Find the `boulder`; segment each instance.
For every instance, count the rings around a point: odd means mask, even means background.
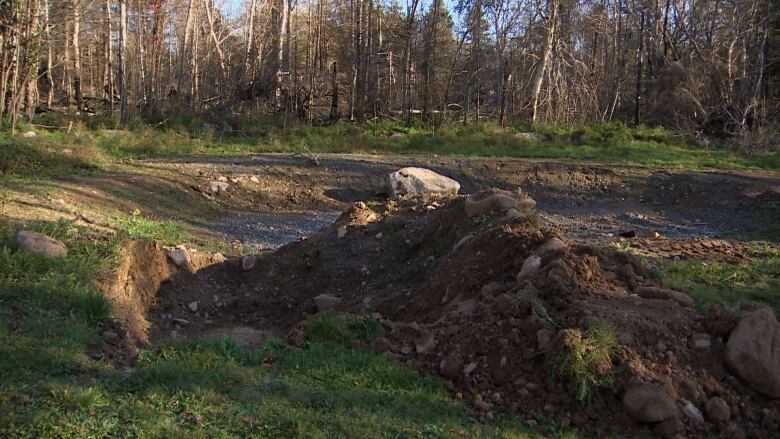
[[[313,299],[318,311],[320,312],[335,309],[341,302],[341,298],[327,294],[320,294]]]
[[[427,169],[414,167],[407,167],[391,173],[387,177],[387,183],[390,195],[394,196],[405,195],[418,195],[426,193],[457,194],[460,189],[460,185],[457,181]]]
[[[685,307],[693,307],[695,303],[691,297],[681,292],[676,291],[659,287],[642,287],[637,290],[637,295],[643,298],[649,299],[672,300]]]
[[[753,311],[746,312],[730,335],[726,346],[725,357],[726,365],[737,375],[756,391],[772,398],[780,398],[780,325],[771,309],[763,307]]]
[[[714,397],[709,399],[705,407],[708,419],[714,423],[727,423],[731,415],[729,406],[725,400],[719,397]]]
[[[631,388],[626,391],[622,400],[624,408],[634,421],[650,423],[660,422],[677,417],[678,410],[675,401],[666,391],[663,387],[651,384],[642,384]]]
[[[209,187],[211,192],[216,194],[220,194],[227,193],[229,187],[229,183],[221,181],[215,180],[209,182]]]
[[[536,204],[534,200],[527,196],[523,196],[522,199],[518,199],[516,195],[508,191],[496,189],[490,189],[468,195],[465,201],[465,207],[468,218],[485,214],[495,211],[507,211],[513,208],[518,214],[530,212],[534,208]]]
[[[12,246],[16,248],[22,249],[30,253],[52,257],[63,257],[67,255],[67,247],[60,241],[42,234],[30,231],[19,231],[15,236],[12,242]]]

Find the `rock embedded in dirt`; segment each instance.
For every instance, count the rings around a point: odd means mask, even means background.
[[[337,227],[337,237],[340,239],[344,238],[347,234],[347,227],[344,225]]]
[[[514,209],[520,213],[526,213],[531,211],[536,205],[535,201],[526,195],[520,200],[512,192],[496,189],[490,189],[468,195],[465,200],[465,207],[466,213],[469,218],[490,213],[496,211],[504,211],[508,209]]]
[[[660,287],[643,287],[636,291],[637,295],[643,298],[648,299],[670,300],[676,302],[682,306],[687,307],[692,307],[696,304],[691,297],[684,293]]]
[[[751,387],[756,391],[772,398],[780,398],[780,326],[772,310],[765,307],[745,313],[741,318],[735,329],[731,332],[726,346],[725,357],[726,365]]]
[[[216,181],[210,181],[209,183],[209,187],[211,192],[220,195],[218,194],[223,194],[227,193],[229,187],[229,183],[215,180]]]
[[[64,243],[58,240],[42,234],[30,231],[19,231],[15,236],[12,242],[13,247],[25,250],[29,253],[52,257],[63,257],[67,255],[68,250]]]
[[[565,251],[567,247],[559,237],[553,237],[550,239],[541,246],[534,251],[534,255],[546,260],[549,260],[559,255]]]
[[[198,311],[198,307],[199,305],[197,301],[192,301],[187,305],[188,309],[192,312],[195,313]]]
[[[724,423],[728,422],[731,416],[730,408],[727,402],[723,399],[719,397],[713,397],[707,402],[706,407],[707,418],[714,423]]]
[[[622,401],[625,410],[635,421],[649,423],[661,422],[673,418],[677,416],[678,410],[675,401],[662,386],[650,384],[641,384],[627,390],[624,395]]]
[[[243,257],[241,263],[241,267],[243,271],[248,271],[252,270],[255,266],[256,262],[256,256],[254,255],[248,255]]]
[[[320,294],[313,299],[319,313],[320,312],[334,310],[341,302],[341,298],[327,294]]]
[[[691,346],[695,349],[701,350],[705,350],[710,349],[712,342],[711,338],[709,334],[703,333],[696,333],[691,338]]]
[[[448,177],[439,174],[428,169],[415,167],[407,167],[391,173],[387,177],[387,184],[390,194],[395,197],[402,195],[420,195],[428,193],[450,194],[451,195],[457,194],[460,189],[460,184],[456,181]]]
[[[435,336],[431,333],[425,333],[415,340],[415,349],[417,354],[424,355],[432,352],[435,348],[437,344]]]
[[[166,247],[166,254],[168,258],[177,268],[190,271],[194,271],[193,264],[188,250],[183,246],[178,246],[172,249]]]
[[[682,407],[682,412],[692,423],[696,424],[700,424],[704,423],[704,418],[700,410],[690,402],[686,402]]]
[[[527,278],[538,272],[542,265],[542,260],[539,256],[535,255],[531,255],[525,259],[521,267],[521,269],[516,278],[518,283]]]

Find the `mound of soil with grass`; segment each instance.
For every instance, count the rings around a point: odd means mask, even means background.
[[[374,340],[372,348],[403,363],[443,377],[449,390],[471,403],[483,421],[491,419],[496,412],[514,413],[534,424],[573,427],[594,433],[635,435],[640,429],[652,429],[662,437],[736,437],[778,430],[780,418],[780,401],[764,396],[736,377],[740,374],[725,361],[728,340],[741,315],[717,307],[701,315],[685,293],[662,288],[635,256],[608,248],[572,244],[560,230],[539,227],[536,216],[508,217],[503,211],[467,218],[463,198],[428,195],[372,204],[356,203],[332,225],[311,236],[248,262],[237,258],[208,266],[196,272],[179,270],[163,282],[147,317],[153,339],[231,334],[232,328],[254,328],[249,341],[255,343],[269,333],[287,337],[294,344],[304,343],[300,324],[325,305],[339,312],[371,315],[382,323],[385,335]]]

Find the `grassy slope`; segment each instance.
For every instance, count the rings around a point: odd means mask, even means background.
[[[648,263],[658,270],[661,278],[666,286],[684,291],[693,297],[702,311],[710,304],[720,304],[732,308],[737,308],[741,302],[754,301],[764,303],[773,308],[780,317],[780,251],[766,246],[757,246],[750,251],[753,260],[737,264],[713,262],[661,260],[653,260]]]
[[[10,249],[13,227],[0,222],[0,324],[0,437],[58,438],[63,437],[302,437],[479,437],[522,438],[539,437],[515,420],[503,419],[486,426],[475,422],[461,403],[447,395],[438,379],[420,375],[366,349],[352,349],[349,342],[357,337],[367,340],[378,332],[370,320],[348,325],[327,315],[318,319],[311,331],[312,339],[304,349],[293,349],[274,339],[258,350],[249,351],[227,341],[183,343],[142,351],[137,367],[129,372],[117,372],[87,354],[89,347],[103,343],[103,328],[109,318],[109,308],[104,298],[92,287],[92,281],[114,260],[117,241],[74,227],[69,223],[36,223],[28,226],[66,241],[71,251],[65,259],[49,259]],[[550,424],[549,429],[558,436],[575,437]]]
[[[32,139],[10,138],[7,133],[0,132],[0,174],[18,173],[23,171],[46,172],[62,167],[86,171],[122,159],[165,157],[199,154],[237,154],[271,152],[299,152],[307,150],[317,153],[437,154],[444,155],[542,158],[624,162],[657,166],[693,168],[755,168],[780,169],[780,152],[745,155],[723,148],[690,148],[684,136],[658,128],[630,128],[621,124],[605,124],[580,128],[538,127],[539,140],[528,142],[517,137],[521,129],[500,127],[487,123],[477,127],[453,125],[435,131],[385,123],[367,124],[360,126],[345,123],[324,127],[301,125],[280,128],[270,123],[215,134],[201,132],[196,122],[189,120],[187,125],[173,124],[168,128],[141,127],[127,131],[76,129],[72,132],[37,130],[38,136]]]

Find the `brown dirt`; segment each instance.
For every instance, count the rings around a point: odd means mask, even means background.
[[[448,388],[472,403],[485,419],[497,411],[514,413],[539,422],[549,419],[593,433],[634,435],[645,426],[634,422],[624,412],[619,398],[626,388],[642,382],[661,383],[677,401],[688,400],[702,410],[710,397],[721,396],[732,408],[734,425],[748,432],[778,429],[780,402],[762,397],[730,375],[723,364],[724,343],[735,317],[723,309],[706,316],[670,300],[640,298],[639,288],[658,286],[636,257],[613,249],[569,241],[561,231],[538,226],[536,217],[510,221],[499,215],[470,219],[465,216],[462,196],[451,199],[433,196],[390,201],[373,209],[356,202],[332,227],[259,258],[252,271],[242,271],[239,259],[207,267],[197,273],[179,272],[162,285],[149,316],[152,337],[197,337],[229,333],[237,328],[255,328],[249,342],[260,340],[267,331],[281,336],[289,332],[297,343],[300,324],[317,311],[312,299],[323,292],[341,298],[340,311],[372,315],[381,321],[386,331],[383,353],[399,361],[444,377]],[[571,341],[601,322],[607,322],[618,334],[611,371],[617,380],[614,390],[602,389],[591,405],[577,403],[573,383],[555,373],[555,362]],[[555,236],[568,244],[562,249],[541,254],[543,269],[518,283],[516,276],[526,258]],[[726,431],[724,425],[696,424],[683,418],[687,437],[705,437]],[[710,349],[695,349],[692,339],[699,334],[708,334],[712,341]],[[196,312],[188,306],[197,301]]]

